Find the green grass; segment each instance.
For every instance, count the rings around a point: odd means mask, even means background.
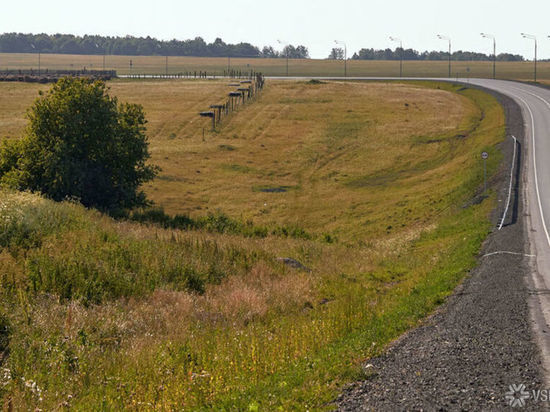
[[[28,195],[4,193],[2,203],[2,234],[0,246],[16,257],[20,257],[22,276],[4,272],[0,284],[3,290],[15,291],[22,288],[25,292],[54,294],[62,301],[77,300],[85,305],[99,304],[105,301],[125,297],[146,295],[161,287],[168,287],[173,290],[189,290],[203,294],[206,284],[219,282],[228,274],[244,273],[261,258],[262,253],[247,251],[237,247],[222,248],[210,240],[179,241],[175,238],[164,241],[153,236],[144,239],[122,236],[108,220],[96,213],[86,212],[76,204],[58,204]],[[222,215],[212,215],[199,222],[175,218],[161,220],[162,214],[135,214],[134,220],[162,222],[166,227],[199,228],[220,233],[233,232],[254,235],[262,229],[252,228],[245,230],[245,226]],[[265,237],[267,233],[257,233]]]
[[[297,226],[276,226],[272,227],[255,225],[251,220],[244,222],[230,217],[221,212],[213,213],[197,218],[192,218],[186,215],[182,215],[168,216],[162,209],[154,208],[143,210],[135,210],[130,213],[129,218],[133,221],[144,223],[152,223],[157,224],[164,228],[178,229],[183,230],[201,230],[214,233],[223,233],[239,235],[247,237],[257,237],[264,238],[270,235],[275,236],[290,237],[300,239],[310,239],[313,237],[303,229]]]
[[[10,307],[12,329],[10,358],[7,364],[13,376],[35,381],[43,391],[41,402],[15,380],[9,382],[5,390],[17,399],[19,405],[52,405],[71,394],[71,404],[77,409],[105,404],[112,408],[135,407],[168,409],[188,404],[190,408],[245,409],[258,405],[261,410],[288,409],[331,409],[329,404],[343,383],[363,377],[360,362],[367,357],[378,354],[387,343],[411,327],[440,304],[475,263],[475,256],[489,228],[486,218],[493,202],[485,202],[442,219],[437,229],[413,242],[400,255],[381,260],[376,272],[346,273],[321,278],[320,295],[330,298],[325,305],[318,300],[280,316],[276,311],[257,320],[227,329],[223,319],[202,321],[190,326],[185,334],[158,341],[150,337],[150,346],[136,350],[124,343],[128,338],[119,322],[139,323],[131,317],[141,309],[121,306],[91,307],[84,319],[79,306],[67,303],[57,307],[58,315],[53,319],[44,319],[37,313],[46,303],[29,284],[16,288],[3,284],[5,291],[17,292],[18,299]],[[207,262],[220,262],[220,268],[225,266],[229,255],[232,266],[243,267],[261,259],[272,265],[269,258],[251,255],[251,250],[219,250],[218,243],[170,241],[132,241],[110,234],[100,233],[95,245],[89,234],[67,254],[62,251],[54,261],[58,265],[67,260],[96,266],[100,263],[116,262],[119,273],[145,266],[149,271],[156,266],[147,261],[165,262],[164,273],[173,273],[170,262],[186,251]],[[164,288],[171,285],[177,291],[183,284],[202,293],[205,282],[217,282],[222,272],[215,271],[212,278],[187,278],[163,279]],[[114,293],[123,290],[139,293],[138,285],[124,285],[124,277],[112,275],[97,288]],[[41,249],[27,256],[32,263],[38,256],[51,261]],[[71,269],[58,266],[57,273],[70,273]],[[63,300],[63,293],[44,288]],[[58,325],[50,324],[60,316],[64,321]],[[29,283],[33,282],[32,274],[36,266],[31,266]],[[82,303],[94,303],[86,295]],[[47,273],[49,265],[38,264]],[[186,276],[197,275],[189,271]]]
[[[485,149],[491,154],[487,168],[492,176],[502,157],[497,147],[505,132],[503,111],[494,98],[478,90],[439,83],[422,82],[414,85],[325,83],[313,86],[302,82],[273,84],[260,100],[237,114],[206,142],[194,132],[178,131],[178,139],[163,139],[183,119],[160,121],[153,110],[152,146],[170,176],[148,188],[162,206],[169,194],[191,207],[208,204],[209,210],[193,208],[193,213],[171,213],[160,210],[135,211],[128,220],[114,220],[70,202],[56,203],[26,193],[0,192],[0,349],[9,344],[9,356],[1,366],[10,372],[0,373],[0,394],[4,407],[10,404],[16,409],[54,409],[64,402],[73,409],[202,410],[331,410],[333,401],[346,383],[366,377],[361,362],[382,352],[387,344],[435,310],[476,264],[476,256],[490,228],[488,217],[496,202],[494,193],[480,203],[468,201],[479,196],[483,172],[478,154]],[[311,272],[285,266],[280,257],[291,257],[311,268]],[[184,191],[167,190],[179,183],[205,198],[199,203]],[[334,111],[328,115],[319,94],[331,96]],[[125,84],[115,83],[113,89],[128,93]]]

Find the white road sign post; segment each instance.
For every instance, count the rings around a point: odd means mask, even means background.
[[[484,169],[484,194],[487,190],[487,177],[486,160],[487,160],[489,156],[487,152],[483,151],[481,155],[482,159],[483,159]]]

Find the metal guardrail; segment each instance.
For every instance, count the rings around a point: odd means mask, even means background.
[[[116,70],[90,70],[86,69],[78,70],[57,70],[45,69],[39,71],[35,69],[9,69],[5,70],[0,70],[0,75],[65,75],[82,76],[86,75],[93,76],[109,76],[116,77],[117,75]]]
[[[66,76],[79,77],[86,77],[94,79],[107,80],[117,77],[117,72],[113,70],[53,70],[47,69],[39,71],[32,69],[26,70],[0,70],[0,81],[9,81],[32,82],[44,83],[55,82],[61,78]]]

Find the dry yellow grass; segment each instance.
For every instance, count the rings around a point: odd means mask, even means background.
[[[27,110],[38,95],[38,90],[46,90],[49,86],[39,86],[35,84],[25,83],[5,83],[0,86],[2,96],[0,99],[0,138],[11,138],[20,137],[27,122],[25,115]]]
[[[345,238],[371,235],[381,229],[379,225],[393,226],[396,208],[406,214],[407,197],[422,189],[414,177],[426,168],[425,161],[450,156],[448,138],[465,133],[479,113],[474,105],[465,98],[442,90],[421,88],[415,85],[375,83],[328,83],[315,86],[304,82],[270,82],[260,100],[242,109],[225,120],[218,133],[209,132],[209,122],[198,117],[198,112],[221,100],[230,88],[225,81],[148,81],[144,82],[119,81],[110,83],[111,91],[122,100],[143,104],[147,115],[153,161],[164,169],[159,178],[146,188],[151,199],[171,213],[201,214],[219,209],[233,216],[268,224],[297,224],[314,232],[326,232]],[[18,104],[3,114],[12,120],[5,129],[0,127],[0,135],[18,134],[13,125],[23,126],[23,107],[42,86],[15,85],[1,84]],[[411,219],[422,219],[426,205],[418,204],[408,212]],[[412,184],[396,186],[389,194],[385,186],[404,178]],[[285,193],[265,193],[262,189],[284,187]],[[373,206],[381,202],[392,204],[382,212]],[[431,174],[444,174],[449,166],[442,163],[441,170],[434,169]],[[203,131],[206,127],[206,137],[203,141]]]
[[[164,169],[158,179],[146,187],[147,195],[168,212],[198,215],[219,209],[232,216],[261,223],[298,225],[317,233],[327,232],[345,238],[359,240],[381,230],[380,225],[395,226],[396,210],[414,220],[424,217],[425,204],[408,205],[407,197],[422,189],[422,183],[416,177],[426,169],[426,161],[443,163],[429,173],[435,178],[450,168],[442,162],[460,159],[451,157],[449,138],[466,132],[479,114],[474,104],[464,97],[442,90],[422,88],[416,85],[376,83],[343,83],[333,82],[317,85],[300,82],[270,81],[260,100],[241,109],[225,121],[219,131],[211,133],[209,121],[199,117],[197,113],[222,100],[230,88],[225,81],[116,81],[110,83],[111,90],[120,100],[144,104],[153,161]],[[7,108],[3,115],[12,121],[0,130],[0,135],[17,133],[13,125],[23,126],[23,107],[42,86],[16,85],[0,84],[17,103],[11,111]],[[269,193],[261,190],[281,187],[287,192]],[[391,192],[386,186],[404,180],[410,183],[397,185]],[[392,206],[381,211],[374,206],[382,202]],[[203,128],[207,132],[203,141]]]
[[[166,71],[165,56],[106,56],[106,69],[116,70],[118,74],[164,74]],[[289,76],[344,76],[344,66],[343,61],[323,59],[289,59]],[[211,74],[222,75],[228,66],[228,58],[188,57],[169,57],[168,68],[169,74],[200,71],[206,71]],[[99,69],[103,69],[103,55],[77,55],[41,54],[41,69]],[[246,72],[253,70],[272,76],[286,76],[286,59],[238,58],[231,58],[229,64],[232,70]],[[348,76],[399,76],[399,61],[380,61],[348,60]],[[403,67],[403,76],[424,77],[448,77],[448,61],[405,61]],[[492,78],[492,62],[464,61],[452,61],[452,76]],[[497,62],[497,77],[503,79],[533,80],[533,62],[525,62]],[[0,53],[0,69],[38,69],[38,55],[26,53]],[[538,79],[543,80],[550,80],[550,62],[539,62]]]
[[[202,129],[210,125],[196,114],[224,96],[229,89],[225,81],[114,81],[109,84],[119,99],[143,104],[148,118],[153,161],[163,167],[162,175],[147,188],[149,196],[171,213],[184,212],[199,216],[218,208],[232,216],[266,224],[294,223],[317,236],[310,240],[273,236],[251,238],[235,235],[168,230],[127,222],[118,222],[76,206],[49,202],[27,194],[4,193],[0,221],[16,233],[44,232],[36,248],[0,252],[0,279],[10,300],[9,320],[15,325],[7,367],[25,377],[30,387],[11,379],[0,385],[0,394],[18,409],[53,409],[65,401],[76,409],[109,407],[115,409],[325,409],[344,383],[359,378],[360,362],[414,324],[444,299],[471,266],[488,226],[486,220],[493,200],[462,209],[462,202],[475,196],[481,180],[480,150],[491,152],[489,170],[494,171],[500,155],[494,146],[504,137],[504,114],[494,99],[481,92],[442,84],[268,82],[262,98],[231,115],[217,132],[207,132],[203,142]],[[172,272],[176,279],[191,268],[202,273],[221,263],[220,281],[206,284],[203,294],[191,293],[184,285],[168,283],[147,294],[90,305],[60,300],[53,293],[30,293],[28,270],[43,263],[42,277],[79,277],[83,267],[89,277],[99,273],[99,288],[117,288],[117,280],[131,276],[135,283]],[[5,105],[4,119],[17,119],[16,123],[1,123],[0,136],[22,134],[24,106],[44,86],[3,84],[0,91],[8,90],[14,101]],[[275,257],[292,256],[312,269],[311,273],[288,269]],[[286,192],[264,193],[261,188],[286,187]],[[15,294],[8,287],[13,277],[21,286]],[[322,234],[336,235],[340,240],[330,244]],[[9,226],[18,212],[17,226]],[[33,391],[32,381],[42,392]]]

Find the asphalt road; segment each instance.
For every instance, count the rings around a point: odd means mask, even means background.
[[[550,287],[550,127],[550,90],[536,86],[507,81],[474,79],[471,83],[491,89],[508,96],[518,103],[523,113],[524,133],[524,144],[527,153],[523,170],[523,195],[527,234],[525,238],[529,243],[529,254],[535,256],[530,262],[530,275],[526,279],[531,289],[537,292],[530,295],[529,301],[531,318],[534,322],[533,333],[542,355],[543,373],[546,386],[550,388]]]

